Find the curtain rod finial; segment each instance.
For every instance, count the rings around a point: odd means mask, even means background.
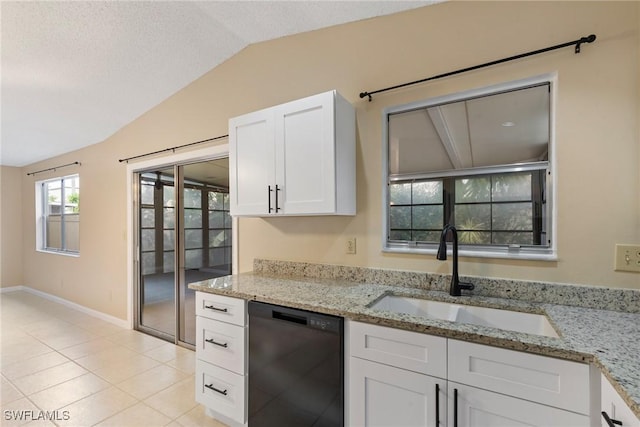
[[[595,41],[596,39],[596,34],[592,34],[586,37],[583,37],[576,42],[575,48],[575,52],[576,54],[581,52],[581,44],[584,43],[591,43]]]
[[[366,92],[361,92],[359,95],[359,96],[361,99],[367,97],[368,97],[368,101],[371,102],[372,100],[372,95],[370,93]]]

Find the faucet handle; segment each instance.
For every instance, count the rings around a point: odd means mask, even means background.
[[[459,288],[462,289],[467,290],[471,290],[475,289],[475,285],[472,283],[468,282],[464,282],[460,281],[459,284]]]

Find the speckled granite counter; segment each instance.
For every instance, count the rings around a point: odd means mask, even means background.
[[[491,284],[484,279],[474,278],[477,288],[472,297],[450,297],[443,289],[447,278],[420,273],[358,268],[356,273],[349,267],[277,262],[258,260],[254,265],[256,272],[218,278],[190,284],[190,289],[342,316],[349,319],[544,355],[594,364],[605,374],[639,419],[640,417],[640,292],[629,290],[611,290],[611,295],[598,288],[551,284],[532,284],[530,290],[520,289],[521,282],[502,281]],[[404,295],[435,300],[545,314],[559,333],[560,338],[540,336],[468,324],[459,323],[370,309],[368,305],[387,294]],[[518,299],[487,296],[502,293],[501,287],[518,289]],[[546,303],[550,298],[538,294],[545,291],[565,305]],[[528,301],[523,299],[532,293],[536,294]],[[592,308],[600,305],[608,310]]]

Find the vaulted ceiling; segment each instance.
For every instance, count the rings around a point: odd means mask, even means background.
[[[1,132],[0,165],[23,166],[102,141],[147,111],[241,50],[249,44],[339,24],[393,13],[430,4],[435,1],[363,1],[16,1],[0,2],[1,26]]]

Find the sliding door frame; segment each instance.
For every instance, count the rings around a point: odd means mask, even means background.
[[[208,161],[228,157],[229,153],[228,144],[223,144],[177,154],[127,164],[127,291],[127,322],[130,328],[134,329],[136,322],[136,312],[138,303],[136,290],[139,282],[139,240],[136,234],[138,230],[138,208],[135,204],[137,200],[136,194],[139,190],[138,173],[145,172],[151,169],[167,168],[176,165],[182,166],[187,164]],[[237,218],[232,218],[232,273],[236,274],[238,270],[238,223]],[[174,344],[190,347],[179,340],[179,331],[177,327],[174,336]],[[176,327],[179,319],[178,313],[176,313]],[[176,254],[180,253],[176,249]]]

